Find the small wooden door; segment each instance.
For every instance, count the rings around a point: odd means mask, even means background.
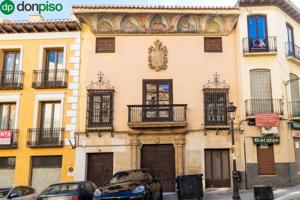
[[[163,192],[174,192],[175,190],[175,152],[174,148],[172,144],[167,144],[165,145],[143,145],[142,149],[141,158],[141,168],[148,169],[153,174],[157,177],[158,177],[161,182],[163,188]]]
[[[206,188],[211,188],[230,187],[230,173],[229,154],[229,150],[227,149],[209,149],[205,150],[205,176]]]
[[[274,152],[273,145],[257,145],[257,151],[258,169],[258,175],[275,175],[276,173],[274,157]]]
[[[113,153],[89,153],[87,157],[88,157],[87,176],[87,180],[94,182],[98,187],[102,187],[107,184],[108,184],[113,175]]]
[[[300,138],[294,138],[295,155],[296,167],[296,168],[298,175],[300,172]]]

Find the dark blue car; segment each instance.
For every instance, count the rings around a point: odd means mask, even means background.
[[[112,178],[108,185],[102,188],[97,189],[94,194],[94,200],[110,200],[117,199],[140,200],[163,200],[162,190],[162,186],[159,180],[152,175],[146,170],[142,169],[140,170],[134,170],[117,172]]]

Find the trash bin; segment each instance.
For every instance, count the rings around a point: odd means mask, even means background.
[[[186,175],[178,176],[176,179],[176,188],[177,196],[178,200],[182,200],[195,199],[202,200],[203,196],[203,191],[202,178],[203,174],[198,174],[194,175]]]
[[[272,200],[274,199],[272,186],[266,185],[255,185],[254,188],[254,199],[257,200]]]

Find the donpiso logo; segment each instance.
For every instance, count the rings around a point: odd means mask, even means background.
[[[42,12],[49,11],[53,12],[57,11],[59,12],[63,10],[63,5],[60,3],[52,3],[48,1],[47,1],[44,3],[25,3],[25,1],[22,1],[22,2],[15,5],[15,3],[10,0],[3,0],[1,4],[0,5],[0,10],[3,14],[8,15],[12,14],[15,10],[22,12],[31,11],[38,12],[40,15]]]

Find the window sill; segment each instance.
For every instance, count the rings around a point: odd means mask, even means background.
[[[277,55],[277,52],[245,52],[244,55],[245,57],[258,56],[273,56]]]

